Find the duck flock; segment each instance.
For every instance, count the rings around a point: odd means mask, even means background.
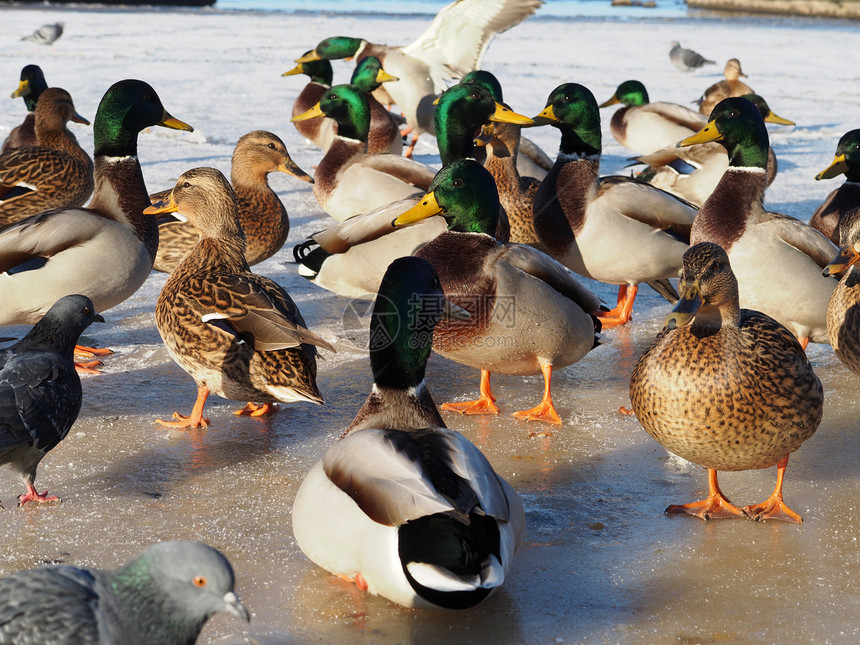
[[[302,78],[290,104],[281,107],[284,135],[250,127],[236,138],[229,176],[204,164],[179,170],[172,187],[150,185],[138,141],[157,128],[175,131],[174,142],[206,125],[207,113],[179,113],[154,79],[119,78],[108,84],[91,119],[80,113],[71,87],[35,62],[22,61],[14,105],[23,120],[3,141],[0,169],[0,325],[24,331],[0,349],[0,463],[22,477],[21,510],[61,502],[35,486],[40,460],[66,437],[87,405],[87,387],[124,359],[98,341],[114,307],[130,299],[151,278],[163,285],[144,307],[170,357],[196,386],[196,401],[154,422],[177,433],[219,432],[207,412],[210,395],[236,402],[234,414],[262,420],[338,396],[317,384],[318,364],[337,355],[340,341],[305,313],[285,286],[254,267],[275,257],[312,285],[317,311],[350,300],[369,303],[368,349],[373,385],[341,437],[320,454],[291,500],[293,536],[310,561],[360,589],[412,608],[464,609],[475,606],[504,584],[528,529],[523,499],[474,443],[455,429],[466,415],[514,415],[525,438],[563,433],[567,422],[553,398],[553,375],[597,352],[632,321],[641,284],[665,299],[665,323],[629,371],[629,405],[605,411],[620,422],[629,414],[667,451],[708,470],[706,498],[665,508],[667,514],[803,522],[782,496],[789,456],[814,434],[823,418],[825,392],[806,351],[829,343],[845,370],[860,375],[860,268],[860,129],[843,133],[815,179],[842,179],[806,222],[765,208],[765,193],[780,171],[767,123],[786,129],[796,124],[775,114],[776,101],[751,89],[737,57],[726,61],[723,79],[686,104],[652,100],[645,79],[620,77],[611,97],[566,77],[548,81],[541,108],[533,113],[506,102],[500,78],[480,65],[491,39],[539,11],[541,0],[463,0],[443,8],[418,39],[405,47],[373,43],[356,35],[325,35],[286,45],[296,62],[282,76]],[[63,642],[159,642],[193,642],[208,617],[219,610],[250,619],[234,591],[234,570],[220,552],[199,542],[164,541],[114,571],[61,566],[25,570],[0,580],[0,642],[16,643],[41,630]],[[776,468],[774,492],[760,503],[735,505],[719,487],[718,472]],[[268,179],[275,171],[290,175],[291,190],[311,191],[321,214],[304,236],[289,235],[291,216]],[[455,402],[435,401],[426,371],[431,352],[471,369],[478,388],[463,384]],[[533,407],[513,411],[491,384],[494,374],[541,379]],[[715,62],[674,42],[663,51],[667,74],[688,74]],[[628,152],[630,166],[615,175],[600,172],[607,122],[613,141]],[[291,157],[285,138],[315,151],[314,167],[302,169]],[[69,122],[92,126],[93,149],[80,145]],[[596,283],[617,287],[617,301],[606,304],[593,288]],[[168,597],[158,610],[140,613],[138,605],[155,595]],[[439,162],[423,163],[421,151],[435,143]],[[559,145],[553,154],[535,142],[537,132]],[[100,347],[80,345],[82,333]],[[41,621],[47,611],[63,620]]]

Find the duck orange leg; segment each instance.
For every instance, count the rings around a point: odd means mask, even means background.
[[[412,158],[413,156],[414,149],[418,140],[419,135],[415,134],[417,135],[413,135],[409,145],[406,149],[403,156],[407,158]]]
[[[278,407],[277,404],[271,403],[256,404],[252,402],[248,402],[244,407],[234,411],[233,415],[243,416],[245,415],[254,417],[267,416],[278,411]]]
[[[629,322],[632,313],[632,309],[638,290],[638,285],[619,285],[617,304],[615,308],[607,312],[597,312],[596,316],[600,318],[603,328],[621,326]]]
[[[75,356],[83,358],[93,359],[98,356],[105,356],[114,353],[110,350],[105,348],[97,348],[78,345],[75,345],[74,352]],[[95,368],[103,364],[98,360],[91,360],[86,362],[75,361],[74,365],[78,374],[100,374]]]
[[[500,410],[495,404],[495,398],[491,392],[490,383],[490,372],[485,370],[481,370],[480,391],[480,399],[473,401],[469,401],[458,403],[446,403],[442,404],[441,409],[445,411],[454,411],[463,414],[499,414]]]
[[[542,402],[537,406],[528,410],[514,412],[512,416],[527,421],[536,420],[561,425],[561,420],[555,409],[552,401],[551,392],[552,365],[548,363],[541,366],[544,379],[544,390]]]
[[[191,415],[186,417],[175,411],[172,416],[175,421],[165,421],[161,419],[156,419],[156,423],[164,426],[176,428],[196,428],[209,426],[210,420],[202,417],[203,408],[210,392],[206,385],[198,386],[197,397]]]
[[[784,480],[784,476],[788,461],[789,456],[787,455],[777,463],[778,472],[776,485],[774,490],[770,497],[764,502],[760,504],[744,506],[743,510],[747,515],[757,521],[761,521],[769,519],[774,519],[797,523],[803,523],[803,518],[785,505],[783,501],[782,490]]]
[[[804,351],[806,350],[810,340],[809,337],[801,337],[797,339],[801,346]]]
[[[720,490],[717,477],[717,471],[713,469],[708,469],[709,487],[709,495],[705,500],[679,505],[671,505],[664,511],[669,514],[682,513],[699,517],[703,520],[739,517],[743,517],[745,512],[731,503]]]

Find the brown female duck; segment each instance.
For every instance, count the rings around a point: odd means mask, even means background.
[[[733,58],[727,61],[724,70],[725,79],[713,84],[706,89],[698,101],[699,113],[708,116],[716,105],[725,98],[744,96],[755,92],[739,78],[748,76],[742,71],[739,59]]]
[[[838,255],[823,270],[824,276],[842,274],[842,278],[832,293],[827,310],[827,329],[830,342],[837,357],[856,374],[860,375],[860,275],[856,263],[860,257],[860,206],[841,216],[838,229],[841,245]]]

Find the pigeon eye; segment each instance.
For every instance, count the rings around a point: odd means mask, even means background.
[[[201,588],[207,585],[207,579],[203,576],[196,576],[192,581],[195,586]]]
[[[81,313],[84,315],[88,315],[90,312],[90,308],[85,306],[82,310]]]

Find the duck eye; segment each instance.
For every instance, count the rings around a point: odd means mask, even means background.
[[[192,581],[195,586],[201,588],[207,585],[207,579],[203,576],[202,576],[197,575]]]
[[[191,187],[191,185],[188,181],[184,182],[182,187],[187,189]]]
[[[453,180],[452,184],[455,188],[459,188],[463,186],[464,183],[462,179],[458,178],[454,180]]]
[[[275,151],[276,147],[273,143],[269,143],[267,147]]]

